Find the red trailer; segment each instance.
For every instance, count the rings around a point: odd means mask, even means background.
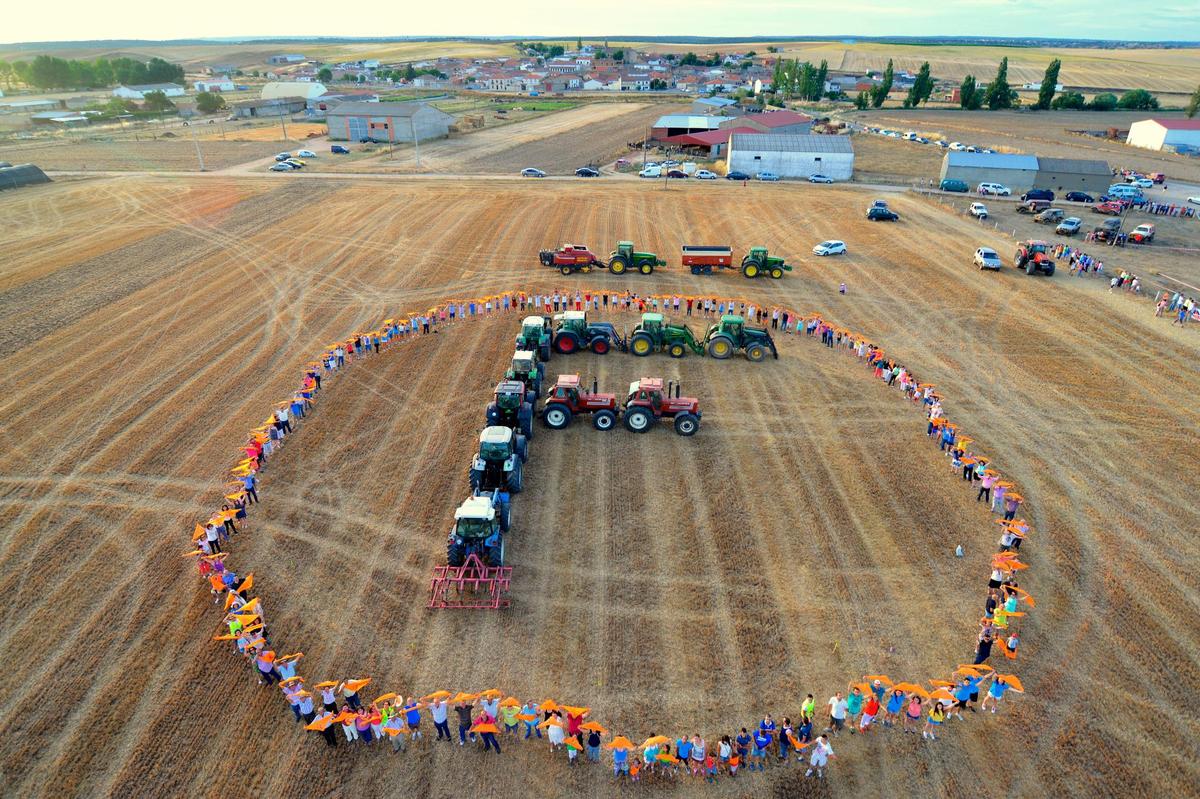
[[[698,245],[681,245],[681,257],[682,265],[690,268],[692,274],[696,275],[705,274],[712,274],[714,267],[724,269],[733,268],[732,248],[728,246]]]

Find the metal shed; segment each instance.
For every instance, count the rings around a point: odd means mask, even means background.
[[[1038,159],[1033,155],[990,153],[972,153],[960,151],[953,151],[945,153],[939,180],[954,179],[965,181],[972,190],[981,182],[999,183],[1007,187],[1015,194],[1023,193],[1034,186],[1039,168]]]
[[[820,135],[732,133],[730,140],[727,163],[729,171],[741,171],[752,175],[759,172],[771,172],[781,177],[804,178],[814,174],[822,174],[839,181],[852,179],[854,154],[849,136]]]

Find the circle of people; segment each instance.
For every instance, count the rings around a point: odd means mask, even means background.
[[[821,777],[834,754],[832,739],[844,732],[866,734],[879,727],[896,728],[935,741],[943,725],[977,709],[996,713],[1008,691],[1025,691],[1016,675],[999,673],[988,663],[997,644],[1005,660],[1016,660],[1020,642],[1016,624],[1035,600],[1016,582],[1016,574],[1027,566],[1018,559],[1021,543],[1032,533],[1029,523],[1015,517],[1024,501],[1010,482],[1001,479],[986,456],[969,448],[973,441],[943,415],[942,396],[866,338],[811,315],[803,316],[783,307],[766,308],[743,299],[583,291],[542,293],[517,292],[445,303],[420,314],[385,320],[380,327],[332,344],[304,369],[300,386],[250,433],[221,508],[193,529],[193,549],[184,555],[196,559],[199,574],[208,584],[214,603],[224,604],[223,632],[213,639],[231,642],[261,686],[277,686],[297,723],[322,736],[329,747],[337,747],[339,727],[346,744],[370,744],[390,738],[394,753],[425,737],[421,720],[427,716],[436,733],[434,740],[475,746],[500,755],[502,739],[543,741],[574,766],[580,753],[593,764],[607,751],[617,780],[735,777],[739,771],[763,771],[768,763],[808,762],[807,776]],[[494,688],[475,693],[440,691],[420,697],[386,693],[365,704],[359,694],[372,678],[329,680],[309,685],[296,671],[304,652],[278,655],[271,643],[262,601],[253,595],[254,575],[239,576],[230,565],[226,548],[247,522],[249,505],[258,503],[259,475],[299,422],[313,412],[323,383],[353,363],[457,321],[517,310],[522,313],[586,308],[686,313],[711,317],[734,312],[855,356],[879,380],[925,411],[928,437],[936,441],[951,466],[1001,518],[997,553],[993,556],[972,664],[960,664],[946,680],[932,679],[925,685],[868,674],[826,703],[827,724],[820,726],[812,693],[805,698],[795,721],[787,715],[778,722],[769,714],[755,724],[706,740],[698,734],[671,737],[653,734],[639,745],[591,720],[591,708],[557,704],[554,700],[521,701]],[[451,717],[457,723],[456,737],[449,728]]]

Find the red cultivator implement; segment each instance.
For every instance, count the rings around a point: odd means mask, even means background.
[[[485,566],[476,554],[470,553],[461,566],[440,565],[435,567],[431,582],[429,608],[436,609],[497,609],[510,606],[510,601],[505,595],[508,590],[513,566]]]

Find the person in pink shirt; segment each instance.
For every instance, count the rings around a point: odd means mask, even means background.
[[[981,484],[977,496],[977,502],[981,500],[987,500],[990,504],[991,498],[991,491],[992,487],[997,480],[997,476],[986,469],[981,479]]]

